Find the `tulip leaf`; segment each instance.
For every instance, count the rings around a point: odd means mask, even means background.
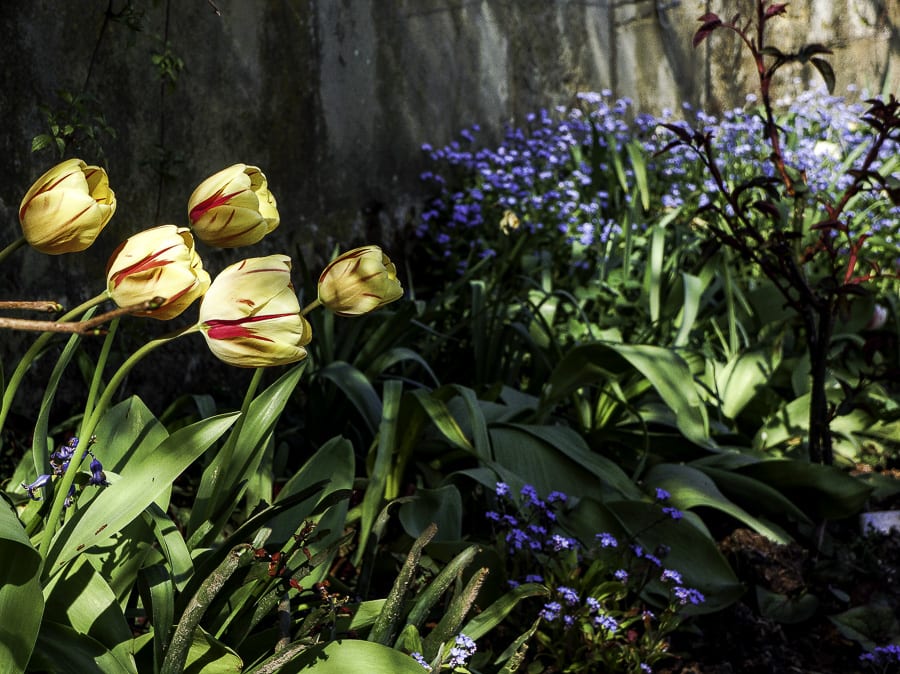
[[[47,614],[58,620],[65,616],[65,624],[83,635],[95,640],[116,659],[120,670],[133,672],[137,671],[131,651],[132,632],[119,605],[117,597],[100,573],[82,556],[50,579],[43,591]]]
[[[136,517],[173,483],[175,479],[234,423],[239,414],[231,413],[202,420],[176,431],[154,449],[131,457],[118,477],[110,475],[110,486],[104,488],[87,507],[81,509],[61,528],[53,542],[46,559],[45,574],[56,573],[83,549],[102,542],[119,531]]]
[[[29,665],[29,671],[50,671],[60,674],[83,674],[87,672],[102,672],[106,674],[133,674],[136,670],[122,665],[118,658],[95,639],[68,626],[52,620],[44,619],[32,659]]]
[[[189,534],[188,544],[192,549],[217,536],[235,506],[239,502],[249,476],[258,467],[263,455],[262,444],[267,441],[287,402],[297,385],[305,367],[304,361],[290,369],[251,402],[248,412],[241,425],[235,427],[224,445],[205,468],[190,517],[187,529]],[[197,533],[206,523],[212,523],[203,532]]]
[[[360,671],[360,666],[363,662],[366,674],[423,674],[423,667],[411,657],[391,647],[374,642],[350,639],[333,641],[325,645],[309,648],[299,654],[291,671],[301,670],[309,674],[344,674]]]
[[[381,402],[377,393],[366,375],[350,364],[342,361],[335,361],[320,369],[317,375],[331,381],[345,394],[364,420],[370,432],[375,433],[381,419]]]
[[[0,499],[0,671],[16,672],[25,670],[38,636],[44,609],[44,602],[40,584],[41,556],[28,539],[14,511],[6,499]]]
[[[371,465],[367,485],[361,506],[361,518],[360,539],[357,551],[357,563],[366,549],[368,538],[385,496],[385,489],[389,476],[392,458],[396,453],[398,438],[398,416],[402,392],[402,383],[398,381],[389,381],[385,383],[383,395],[383,406],[379,414],[381,421],[378,439],[374,449],[374,460]]]

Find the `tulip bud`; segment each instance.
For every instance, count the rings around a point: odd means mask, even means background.
[[[354,316],[370,312],[398,299],[403,295],[403,290],[396,274],[396,267],[377,245],[370,245],[349,251],[341,255],[329,264],[320,275],[318,283],[318,299],[325,307],[339,315],[346,316]]]
[[[114,193],[109,187],[107,174],[102,168],[88,165],[80,159],[70,159],[55,166],[38,179],[27,192],[20,205],[19,218],[25,238],[30,245],[41,252],[52,255],[83,251],[91,245],[115,212],[116,202]]]
[[[267,234],[278,227],[280,220],[274,196],[269,192],[265,175],[256,167],[243,164],[235,164],[204,180],[193,192],[188,203],[189,217],[194,234],[205,243],[214,247],[230,248],[250,245],[258,242]]]
[[[300,306],[290,279],[291,259],[285,255],[273,255],[265,257],[245,259],[226,268],[216,277],[201,303],[199,315],[201,329],[213,354],[226,363],[241,367],[261,367],[287,364],[301,360],[307,356],[305,346],[311,341],[311,326],[300,314]]]
[[[194,247],[194,241],[189,229],[172,225],[162,225],[141,232],[129,238],[114,251],[107,265],[107,292],[117,305],[124,307],[139,304],[161,296],[166,300],[158,309],[135,314],[165,320],[176,317],[206,292],[210,285],[210,275],[203,269],[202,262]]]

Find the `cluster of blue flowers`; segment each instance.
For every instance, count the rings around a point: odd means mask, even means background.
[[[449,657],[446,663],[448,667],[452,670],[465,667],[472,656],[477,650],[477,646],[473,639],[464,634],[459,634],[455,639],[454,645],[450,649],[448,653]],[[419,652],[414,652],[409,655],[420,664],[425,670],[429,672],[433,671],[432,665],[428,663],[424,656]]]
[[[884,646],[876,647],[873,651],[862,654],[859,659],[864,662],[876,667],[881,667],[888,671],[892,671],[885,668],[900,664],[900,645],[896,644],[891,644]]]
[[[41,500],[36,491],[50,483],[53,477],[61,477],[66,471],[73,456],[79,444],[79,439],[73,436],[69,441],[50,454],[50,465],[52,470],[52,474],[41,474],[33,483],[21,485],[31,499]],[[96,437],[91,437],[90,441],[79,459],[84,460],[87,456],[91,456],[90,468],[91,476],[87,483],[96,486],[109,486],[101,463],[90,448],[96,441]],[[75,492],[74,483],[70,488],[63,505],[68,508],[72,504]]]
[[[541,583],[550,586],[550,596],[537,613],[550,630],[558,629],[562,633],[592,634],[608,646],[611,639],[623,639],[622,648],[632,648],[638,633],[635,629],[666,632],[678,624],[677,613],[681,607],[701,605],[705,600],[703,593],[687,585],[681,573],[664,565],[663,560],[669,553],[667,546],[661,545],[651,552],[636,543],[623,544],[610,532],[596,533],[593,547],[587,547],[557,531],[558,509],[569,501],[565,494],[555,491],[542,500],[533,486],[525,485],[516,496],[505,482],[498,482],[495,487],[496,509],[485,512],[512,560],[526,560],[531,569],[521,580],[527,583]],[[648,609],[635,610],[642,588],[655,579],[668,594],[669,605],[659,617]],[[670,504],[671,494],[663,488],[656,488],[654,494],[660,513],[660,520],[682,518],[683,513]],[[643,672],[653,671],[648,663],[633,661],[633,666]],[[592,578],[588,585],[581,585],[582,578]],[[509,580],[514,588],[521,581]]]
[[[501,215],[508,209],[517,214],[527,232],[553,233],[577,251],[603,245],[622,232],[623,208],[630,202],[632,193],[621,192],[612,164],[612,155],[625,156],[625,144],[634,139],[642,144],[648,157],[648,167],[663,209],[703,206],[718,198],[718,189],[695,156],[684,147],[656,155],[673,137],[659,125],[669,122],[693,126],[712,133],[720,153],[721,171],[732,187],[756,175],[771,177],[775,174],[756,97],[749,94],[746,106],[723,112],[720,118],[684,105],[689,122],[678,122],[670,109],[658,116],[632,113],[630,99],[612,100],[610,90],[599,93],[580,93],[578,106],[528,115],[522,127],[508,127],[503,141],[495,148],[477,147],[478,125],[462,131],[461,139],[441,148],[422,146],[436,167],[420,176],[438,193],[423,213],[415,232],[440,256],[460,260],[461,269],[472,259],[495,255]],[[818,88],[775,103],[783,129],[788,129],[782,149],[786,166],[803,175],[811,195],[838,195],[853,179],[848,170],[858,165],[873,136],[870,128],[859,120],[866,107]],[[900,210],[875,193],[863,195],[846,213],[850,218],[866,213],[861,226],[887,237],[888,243],[895,239]],[[628,181],[634,180],[627,160],[620,164]],[[883,156],[897,155],[898,145],[886,148]]]

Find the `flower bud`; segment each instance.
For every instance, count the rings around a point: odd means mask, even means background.
[[[318,283],[318,299],[325,307],[339,315],[346,316],[355,316],[370,312],[403,296],[403,290],[396,274],[396,267],[377,245],[370,245],[349,251],[341,255],[329,264],[320,275]]]
[[[37,180],[28,191],[20,204],[19,218],[25,238],[32,247],[41,252],[52,255],[83,251],[91,245],[115,212],[116,202],[114,193],[109,187],[107,174],[101,167],[88,166],[84,161],[72,158],[56,165]]]
[[[265,257],[245,259],[226,268],[216,277],[201,303],[199,315],[201,330],[213,354],[226,363],[241,367],[261,367],[287,364],[301,360],[307,356],[306,345],[311,341],[311,326],[300,314],[300,306],[290,279],[291,259],[285,255],[273,255]]]
[[[206,292],[210,285],[210,275],[203,269],[202,262],[194,247],[194,241],[189,229],[172,225],[162,225],[141,232],[129,238],[114,251],[107,265],[107,290],[110,297],[121,307],[136,305],[161,296],[166,301],[156,310],[135,313],[163,320],[177,317],[192,303]]]
[[[235,164],[204,180],[193,192],[188,203],[189,217],[194,234],[208,245],[224,248],[240,247],[256,243],[279,226],[280,220],[274,196],[269,192],[265,175],[256,167],[243,164]]]

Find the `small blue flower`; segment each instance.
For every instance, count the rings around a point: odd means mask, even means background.
[[[451,658],[447,664],[452,668],[464,666],[468,660],[476,651],[477,647],[474,641],[464,634],[459,634],[456,638],[454,647],[450,651]]]
[[[409,655],[415,660],[428,672],[432,671],[432,668],[425,659],[421,653],[417,652],[413,652]]]
[[[618,545],[617,539],[612,535],[608,533],[604,532],[596,535],[596,537],[600,542],[601,547],[607,548],[608,547],[617,547]]]
[[[698,605],[705,602],[705,596],[696,589],[679,586],[674,588],[673,592],[681,605],[685,605],[689,603],[694,605]]]
[[[558,602],[549,602],[544,605],[543,609],[539,612],[539,616],[549,622],[555,621],[559,617],[562,607]]]
[[[558,551],[571,549],[575,549],[577,546],[577,541],[574,539],[562,536],[558,534],[554,534],[552,537],[551,542],[554,551]]]
[[[577,592],[572,588],[565,586],[559,586],[555,589],[561,596],[562,598],[568,605],[573,606],[580,602],[580,598]]]
[[[619,581],[624,583],[628,581],[629,576],[628,572],[624,569],[619,569],[614,573],[614,577]]]
[[[611,616],[604,614],[600,614],[594,617],[594,625],[597,627],[601,627],[613,633],[617,631],[618,627],[617,621]]]
[[[663,582],[672,581],[678,585],[682,585],[683,581],[680,573],[674,570],[664,569],[661,575],[661,579]]]
[[[495,492],[496,496],[500,497],[504,497],[509,495],[510,489],[508,485],[504,482],[497,482],[495,486]]]
[[[668,515],[675,520],[679,520],[683,517],[683,513],[679,510],[673,507],[667,507],[662,507],[662,512]]]
[[[661,501],[665,501],[669,499],[671,495],[668,491],[662,488],[657,487],[655,491],[656,495],[656,500]]]
[[[525,582],[532,583],[543,583],[544,581],[543,576],[536,574],[529,574],[525,576]]]

